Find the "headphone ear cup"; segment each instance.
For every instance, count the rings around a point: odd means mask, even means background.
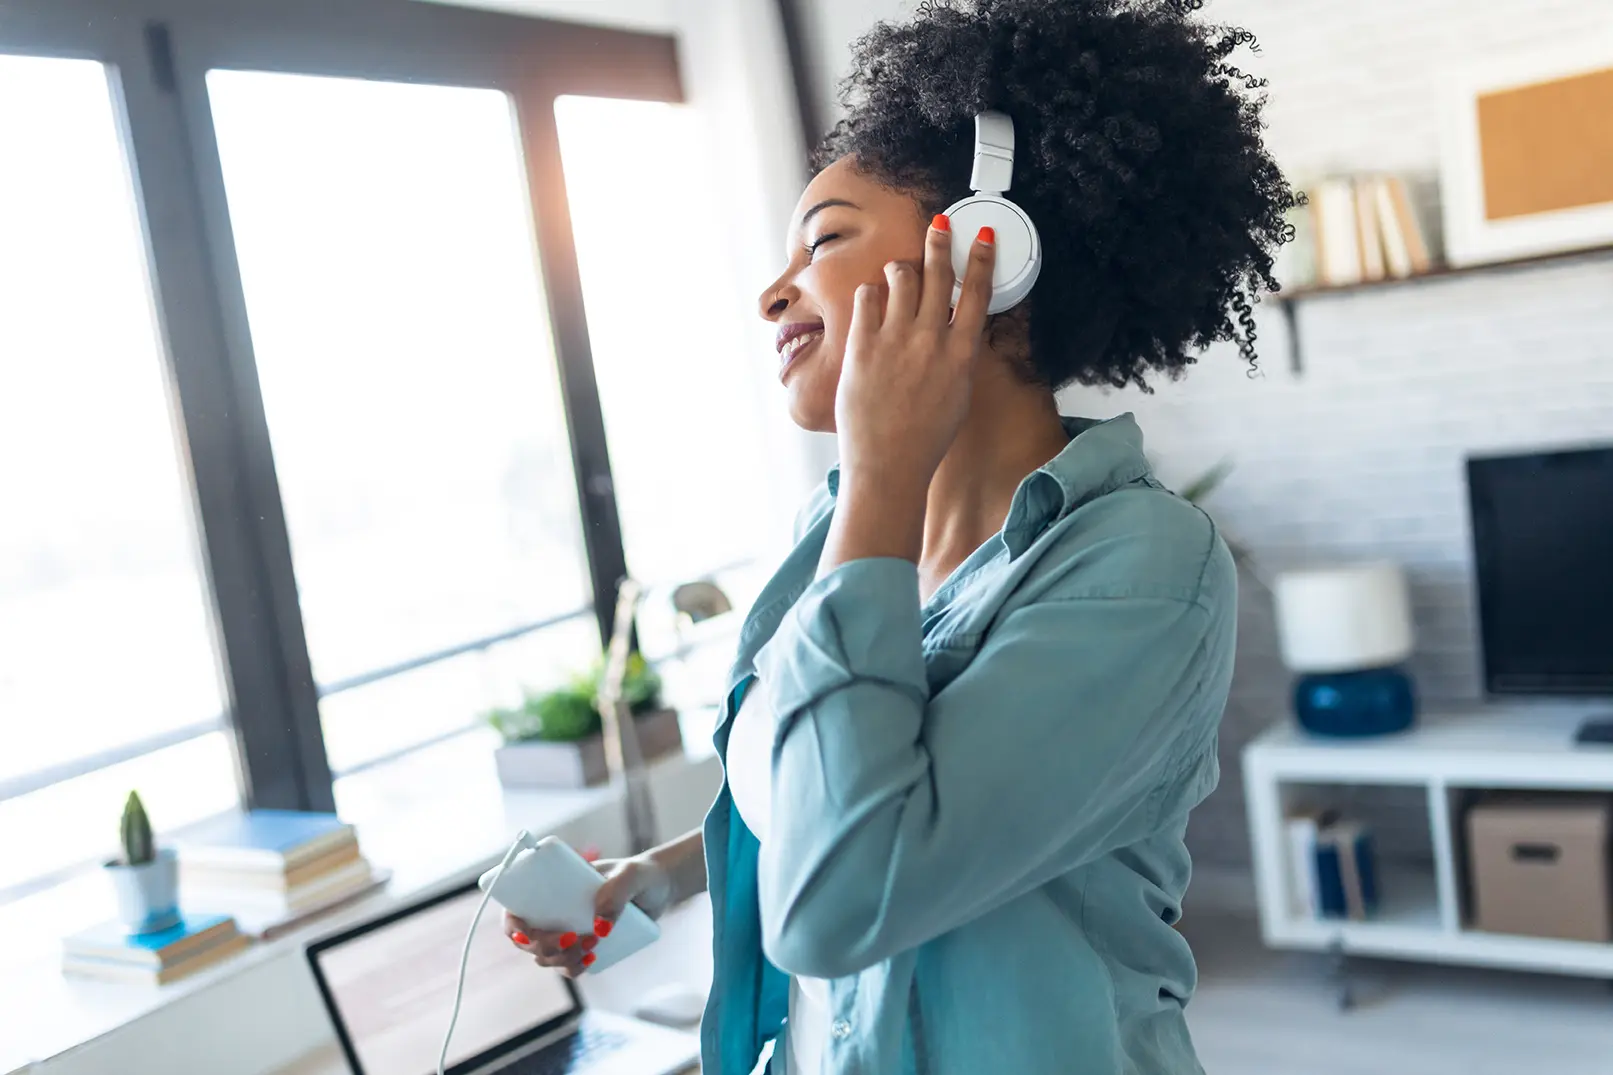
[[[946,212],[951,224],[953,266],[956,277],[953,296],[954,307],[960,297],[972,247],[981,227],[991,227],[995,235],[996,259],[994,263],[992,297],[987,313],[996,314],[1012,308],[1026,297],[1039,276],[1042,260],[1039,234],[1027,214],[1013,202],[995,195],[975,194],[953,204]]]

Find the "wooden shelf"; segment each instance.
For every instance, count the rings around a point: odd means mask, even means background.
[[[1424,273],[1403,277],[1394,277],[1344,284],[1317,284],[1281,291],[1269,296],[1283,311],[1289,332],[1291,367],[1296,374],[1303,370],[1303,357],[1297,314],[1298,306],[1305,301],[1466,276],[1507,271],[1518,271],[1575,260],[1603,258],[1613,255],[1613,243],[1535,256],[1456,267],[1440,266]]]

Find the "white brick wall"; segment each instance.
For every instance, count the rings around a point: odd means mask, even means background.
[[[1613,438],[1613,259],[1591,259],[1551,267],[1451,278],[1308,302],[1300,313],[1307,369],[1291,376],[1282,317],[1270,306],[1259,315],[1264,375],[1252,380],[1230,349],[1212,351],[1184,381],[1160,386],[1155,396],[1083,390],[1066,394],[1065,410],[1090,415],[1136,410],[1163,477],[1180,482],[1225,457],[1237,468],[1209,506],[1226,531],[1268,569],[1331,559],[1393,557],[1408,566],[1421,638],[1414,668],[1425,698],[1473,698],[1479,691],[1462,458],[1468,453]],[[1613,2],[1603,0],[1211,0],[1205,15],[1255,30],[1263,51],[1239,64],[1271,80],[1270,143],[1290,174],[1379,169],[1431,174],[1436,170],[1442,70],[1520,51],[1613,36]],[[1223,786],[1196,816],[1190,841],[1199,860],[1233,865],[1248,860],[1237,754],[1251,736],[1288,711],[1289,678],[1277,658],[1269,602],[1246,582],[1239,665],[1223,733]],[[897,0],[813,0],[808,14],[820,79],[844,70],[848,40],[874,20],[912,7]]]
[[[1480,693],[1463,459],[1470,453],[1613,439],[1613,258],[1591,258],[1545,268],[1497,271],[1309,301],[1299,309],[1306,369],[1290,374],[1285,326],[1274,306],[1259,315],[1263,375],[1252,381],[1230,349],[1214,350],[1180,383],[1160,385],[1157,394],[1068,392],[1065,408],[1083,413],[1137,412],[1163,477],[1180,483],[1222,457],[1237,468],[1209,506],[1230,537],[1246,546],[1265,570],[1309,562],[1389,556],[1407,565],[1420,635],[1413,667],[1424,697],[1432,701],[1472,698]],[[1441,67],[1613,32],[1613,4],[1598,0],[1223,0],[1208,5],[1211,17],[1251,27],[1263,48],[1246,66],[1271,80],[1270,143],[1290,174],[1381,168],[1432,174],[1436,170]],[[1237,754],[1250,737],[1288,712],[1289,677],[1278,661],[1269,601],[1246,579],[1240,627],[1239,667],[1223,730],[1223,786],[1195,817],[1191,842],[1200,860],[1231,864],[1248,860]]]

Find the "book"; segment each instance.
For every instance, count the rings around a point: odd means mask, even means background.
[[[1318,278],[1325,285],[1345,285],[1359,282],[1362,274],[1362,264],[1356,217],[1356,199],[1349,179],[1333,179],[1319,183],[1312,197],[1318,253]]]
[[[264,887],[250,888],[182,883],[182,897],[187,905],[235,914],[288,915],[350,893],[369,884],[373,875],[372,865],[362,857],[325,874],[285,890]]]
[[[242,920],[241,929],[261,941],[269,941],[313,921],[318,917],[356,902],[386,886],[392,878],[391,870],[376,870],[365,884],[287,915],[260,915]]]
[[[1368,281],[1382,280],[1387,276],[1385,262],[1382,235],[1377,212],[1377,203],[1374,187],[1375,181],[1370,175],[1356,178],[1351,186],[1355,198],[1357,241],[1361,257],[1361,279]]]
[[[330,895],[319,901],[295,910],[283,908],[273,909],[246,909],[241,911],[237,920],[241,931],[258,940],[269,940],[294,930],[321,916],[353,903],[385,886],[392,876],[388,870],[376,870],[364,883]]]
[[[175,840],[181,863],[199,867],[228,867],[277,871],[294,868],[357,841],[354,829],[333,814],[275,810],[257,810],[225,814],[181,833]]]
[[[1407,182],[1397,175],[1384,180],[1394,219],[1399,232],[1404,238],[1412,274],[1427,273],[1433,266],[1427,240],[1413,207]]]
[[[1317,837],[1321,830],[1336,819],[1336,812],[1329,810],[1309,809],[1292,812],[1285,821],[1287,844],[1287,868],[1291,911],[1296,918],[1310,920],[1321,916],[1321,907],[1316,862]]]
[[[222,866],[183,862],[180,871],[181,886],[203,888],[237,888],[251,890],[287,891],[316,880],[361,858],[360,846],[354,842],[339,847],[328,853],[295,866],[274,870],[264,868],[229,865]]]
[[[237,934],[235,919],[227,915],[186,915],[179,924],[167,930],[148,934],[131,934],[121,922],[105,922],[63,939],[64,955],[69,958],[85,958],[158,969],[173,965],[196,953]]]
[[[1324,917],[1363,920],[1376,913],[1378,904],[1375,863],[1370,833],[1361,823],[1341,821],[1326,827],[1318,834],[1315,859],[1321,912]]]
[[[1389,180],[1384,178],[1370,180],[1383,249],[1385,266],[1390,277],[1407,278],[1415,272],[1405,232],[1397,212]]]
[[[175,963],[160,967],[130,963],[109,959],[98,959],[85,956],[70,956],[64,959],[62,972],[72,976],[110,981],[162,985],[175,981],[217,964],[251,945],[251,938],[236,932],[226,939],[206,947]]]
[[[1317,254],[1313,208],[1307,204],[1290,210],[1286,216],[1287,223],[1294,228],[1294,239],[1282,245],[1277,255],[1273,273],[1285,289],[1303,289],[1317,283]]]

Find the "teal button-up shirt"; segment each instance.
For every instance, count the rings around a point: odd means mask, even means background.
[[[1212,521],[1153,478],[1130,415],[1103,422],[1069,419],[1070,446],[1020,484],[1001,533],[970,556],[930,600],[921,604],[915,564],[890,558],[848,562],[818,577],[818,564],[833,508],[835,473],[803,517],[798,544],[763,592],[744,625],[716,745],[725,759],[729,726],[741,690],[754,682],[776,722],[770,838],[759,849],[736,822],[726,784],[704,826],[714,914],[716,977],[701,1036],[707,1075],[748,1075],[779,1006],[779,971],[831,979],[826,1071],[838,1075],[1187,1075],[1200,1072],[1183,1015],[1197,978],[1190,950],[1174,928],[1191,869],[1183,839],[1188,813],[1217,784],[1216,737],[1233,666],[1236,583],[1233,562]]]

